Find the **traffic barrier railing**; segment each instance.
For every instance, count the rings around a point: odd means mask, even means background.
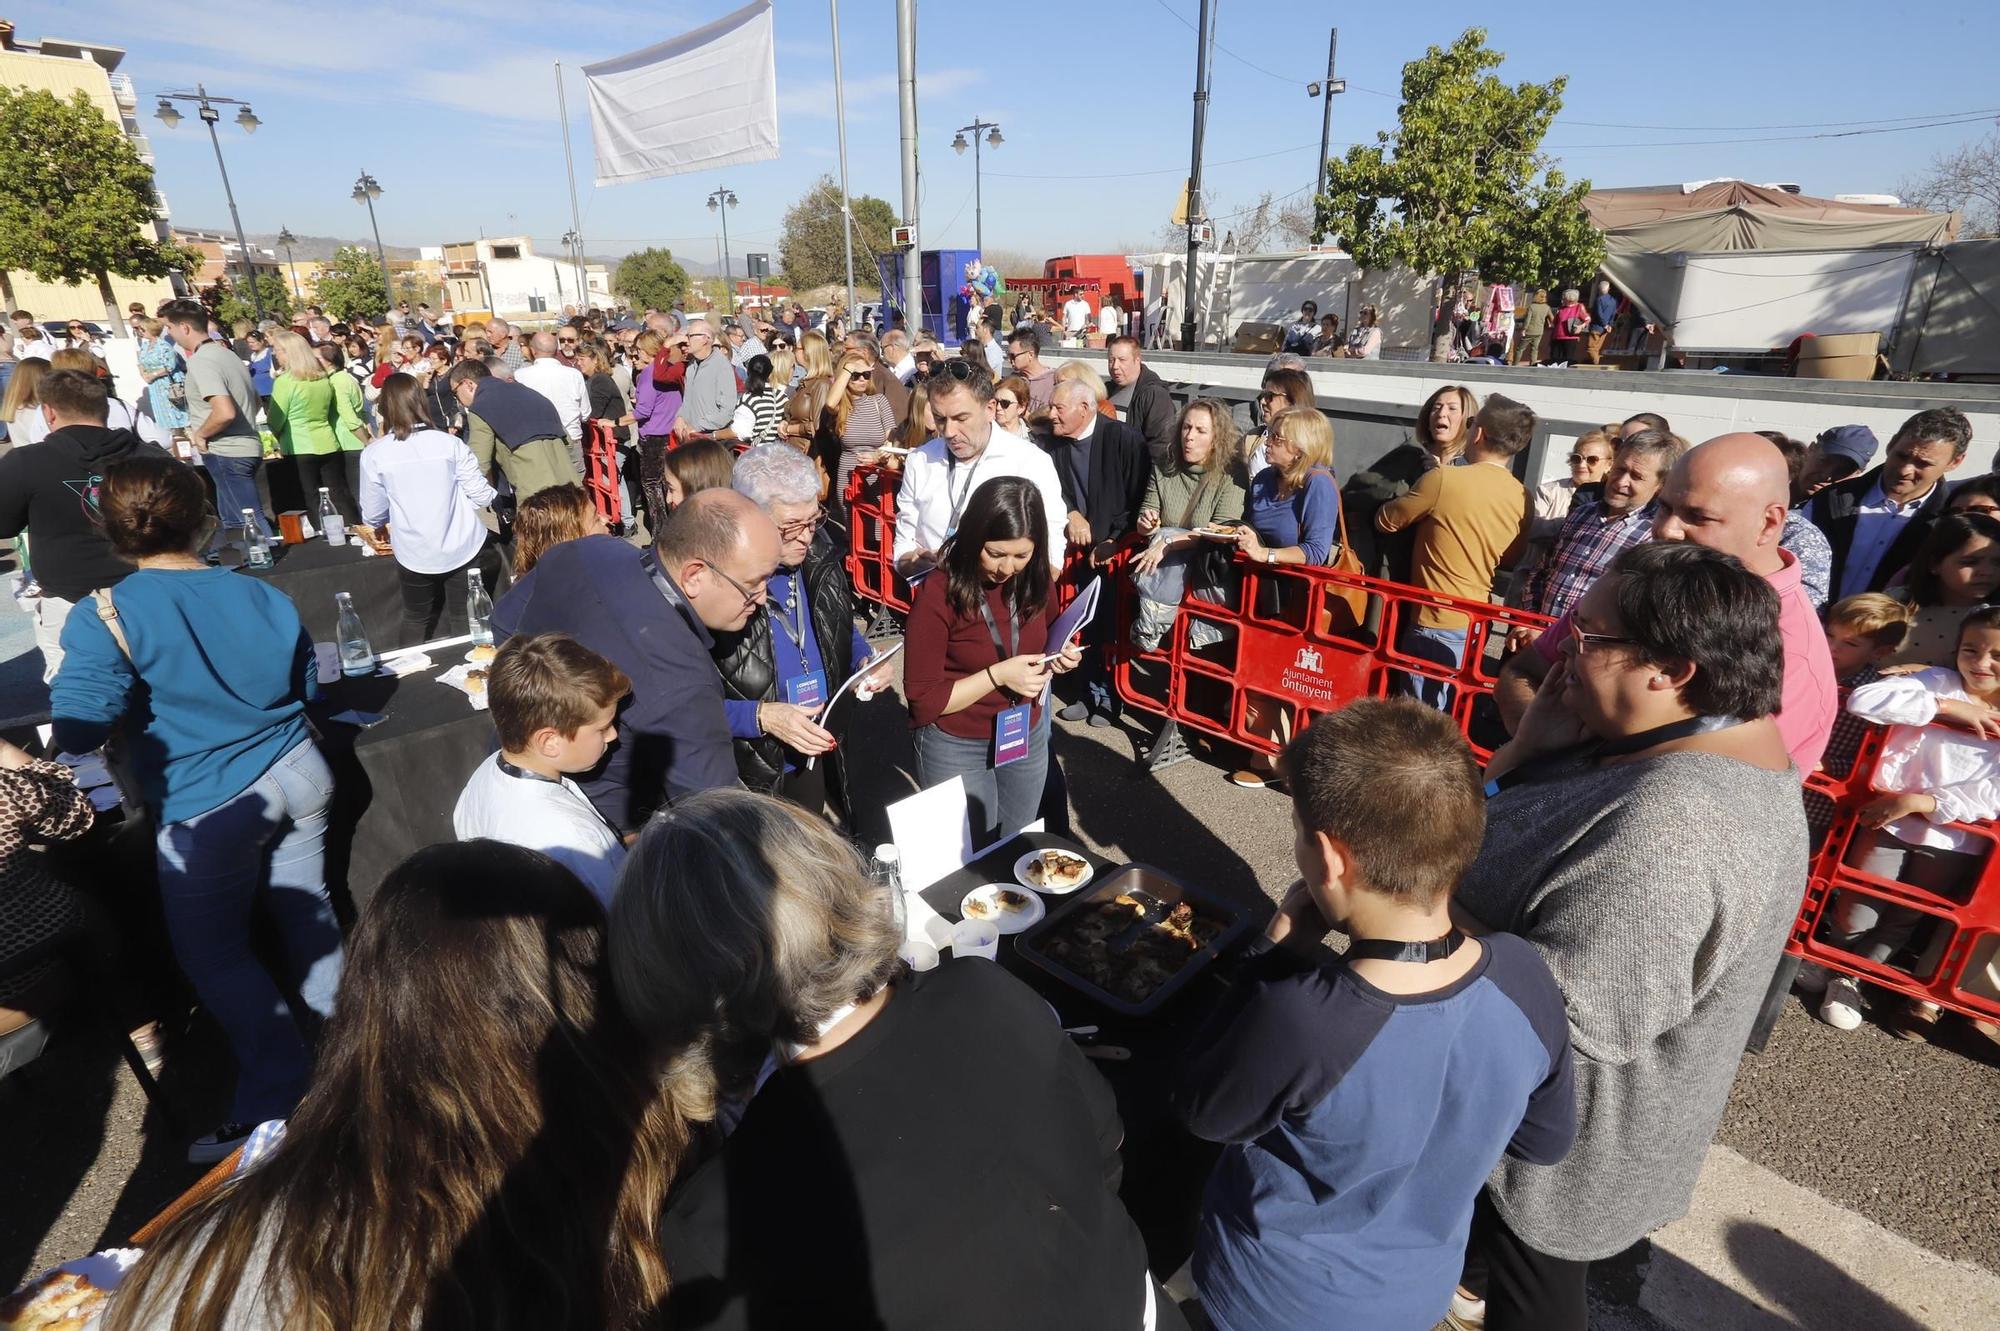
[[[608,526],[616,527],[623,519],[621,496],[618,438],[612,423],[592,418],[585,423],[585,487],[598,514]]]
[[[1465,600],[1319,566],[1260,564],[1238,555],[1228,564],[1235,586],[1227,602],[1205,599],[1191,588],[1158,650],[1142,651],[1129,638],[1138,596],[1130,576],[1118,577],[1120,631],[1114,676],[1120,697],[1130,705],[1165,716],[1180,726],[1266,754],[1274,753],[1314,715],[1332,711],[1357,698],[1390,695],[1416,683],[1449,692],[1444,706],[1482,755],[1481,700],[1490,696],[1509,633],[1519,628],[1538,633],[1553,620],[1529,611]],[[1412,633],[1425,610],[1441,611],[1464,620],[1465,642],[1460,663],[1450,664],[1430,641]],[[1206,626],[1213,641],[1197,647],[1192,639],[1197,626]]]

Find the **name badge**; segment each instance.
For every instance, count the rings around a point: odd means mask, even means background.
[[[784,681],[783,688],[785,702],[805,708],[816,708],[824,702],[826,694],[826,679],[823,671],[813,671]]]
[[[994,762],[996,768],[1025,758],[1029,754],[1031,730],[1030,723],[1032,707],[1026,703],[1002,710],[995,720]]]

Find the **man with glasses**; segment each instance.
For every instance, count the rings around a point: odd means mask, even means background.
[[[743,321],[739,321],[728,325],[727,336],[731,352],[731,362],[735,367],[747,369],[749,360],[755,355],[768,355],[768,348],[762,340],[750,332]]]
[[[843,548],[825,534],[819,471],[804,453],[788,444],[766,444],[751,449],[734,463],[732,489],[754,502],[776,526],[780,540],[779,567],[768,583],[764,603],[739,632],[719,632],[713,654],[722,682],[739,778],[751,788],[778,794],[844,825],[850,821],[844,767],[832,734],[817,720],[830,698],[857,666],[871,658],[871,647],[855,627],[851,592],[843,561]],[[887,686],[886,661],[873,687]]]
[[[1025,326],[1017,329],[1008,336],[1007,343],[1010,372],[1028,381],[1030,392],[1029,412],[1036,413],[1047,411],[1053,398],[1056,371],[1040,362],[1039,351],[1042,343],[1040,335],[1033,327]]]
[[[739,634],[766,605],[768,583],[779,566],[781,542],[777,527],[753,502],[731,490],[711,489],[692,495],[663,523],[652,549],[641,553],[620,538],[596,534],[557,544],[495,605],[494,624],[501,637],[561,632],[613,662],[632,682],[631,694],[619,709],[617,740],[598,769],[576,779],[600,814],[628,841],[661,806],[705,789],[739,784],[722,679],[711,654],[719,634]]]
[[[583,452],[583,423],[590,415],[587,382],[580,371],[560,359],[559,354],[565,336],[572,351],[577,344],[577,333],[566,328],[554,334],[546,330],[536,332],[530,340],[531,360],[518,368],[513,377],[516,383],[526,386],[547,399],[555,409],[568,444],[572,464],[580,476],[585,472]]]
[[[687,353],[682,398],[674,429],[682,437],[709,436],[727,440],[733,438],[728,428],[740,395],[735,369],[729,357],[718,347],[712,326],[704,317],[689,320],[686,329]]]
[[[927,380],[931,424],[937,435],[905,458],[903,479],[898,494],[894,552],[898,570],[906,578],[930,570],[945,539],[953,533],[973,491],[979,484],[998,476],[1017,476],[1033,481],[1042,497],[1047,517],[1047,549],[1052,566],[1060,570],[1066,551],[1067,512],[1060,481],[1050,456],[1023,436],[998,426],[993,405],[994,385],[984,366],[959,358],[938,363]]]

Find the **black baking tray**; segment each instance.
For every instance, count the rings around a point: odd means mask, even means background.
[[[1105,874],[1050,908],[1046,917],[1014,938],[1015,954],[1109,1010],[1132,1018],[1153,1013],[1256,925],[1249,907],[1202,889],[1183,884],[1150,865],[1131,864]],[[1191,961],[1140,1003],[1135,1004],[1110,993],[1041,951],[1038,943],[1072,915],[1136,888],[1172,905],[1185,900],[1202,913],[1223,922],[1223,928],[1213,941],[1198,950]]]

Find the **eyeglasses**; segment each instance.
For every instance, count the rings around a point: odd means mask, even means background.
[[[811,516],[778,526],[778,530],[782,540],[789,541],[812,535],[827,518],[827,511],[822,507]]]
[[[977,371],[971,363],[962,359],[940,360],[929,369],[927,379],[936,381],[948,378],[961,383],[968,383],[972,381]]]
[[[1636,645],[1636,639],[1626,636],[1593,633],[1583,630],[1572,617],[1570,624],[1570,634],[1578,646],[1579,651],[1584,651],[1595,645]]]
[[[573,347],[578,345],[578,339],[574,338],[557,338],[558,346],[566,346]]]
[[[768,589],[762,586],[753,590],[744,586],[716,564],[706,562],[705,566],[718,575],[742,596],[746,607],[753,609],[763,604],[768,596]]]
[[[1570,465],[1588,464],[1595,465],[1608,460],[1604,457],[1596,455],[1588,455],[1577,453],[1568,454],[1567,460]]]
[[[1020,404],[1016,400],[1009,397],[996,396],[994,400],[997,406],[1008,409],[1016,409]]]

